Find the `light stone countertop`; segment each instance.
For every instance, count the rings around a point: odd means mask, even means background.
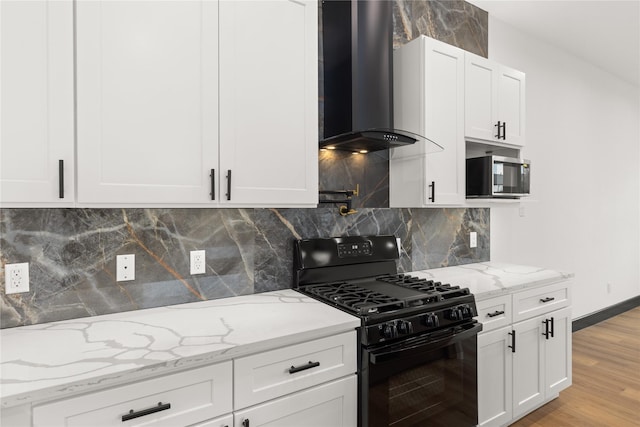
[[[360,319],[292,290],[284,290],[266,293],[76,319],[0,330],[0,385],[1,407],[5,408],[38,401],[64,397],[83,392],[225,360],[352,330],[360,325]],[[547,285],[572,278],[573,274],[527,266],[495,262],[485,262],[465,265],[412,272],[415,276],[428,278],[470,289],[477,301],[526,288]]]
[[[228,360],[237,357],[352,330],[360,325],[360,319],[292,290],[284,290],[266,293],[104,315],[0,330],[0,392],[2,408],[48,399],[58,398],[111,385],[115,385],[191,367]]]
[[[526,288],[531,288],[548,285],[573,278],[574,274],[536,267],[498,262],[483,262],[478,263],[418,271],[409,273],[415,276],[435,280],[464,288],[469,288],[470,292],[474,294],[476,301],[479,301],[500,295],[506,294]]]

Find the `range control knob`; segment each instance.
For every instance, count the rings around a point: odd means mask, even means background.
[[[413,324],[409,321],[403,320],[399,320],[398,322],[398,326],[397,326],[399,333],[404,334],[409,334],[413,333]]]
[[[462,318],[465,319],[472,318],[473,316],[473,311],[469,305],[467,304],[465,304],[460,306],[462,313]]]
[[[388,323],[383,324],[385,325],[380,326],[382,336],[387,339],[397,338],[398,336],[398,330],[396,325],[393,321]]]
[[[423,318],[423,323],[428,327],[438,327],[440,324],[439,319],[437,314],[433,313],[427,313]]]
[[[463,318],[463,314],[462,309],[458,306],[459,307],[454,307],[449,311],[448,315],[448,319],[454,321],[462,320]]]

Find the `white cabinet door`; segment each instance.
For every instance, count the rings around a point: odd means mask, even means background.
[[[316,206],[318,197],[318,140],[317,27],[317,3],[313,1],[270,0],[266,1],[220,1],[220,161],[222,202],[234,205]]]
[[[84,204],[117,203],[122,204],[211,203],[211,169],[218,169],[218,5],[216,1],[95,1],[76,2],[77,42],[77,121],[78,201]]]
[[[478,420],[479,426],[499,426],[506,425],[512,418],[512,351],[509,347],[511,343],[511,326],[488,332],[479,334],[477,343],[478,349]]]
[[[240,411],[234,413],[234,427],[240,427],[301,427],[355,427],[357,423],[357,378],[355,374],[346,378],[325,384],[278,399]]]
[[[516,350],[513,354],[513,416],[517,417],[528,412],[542,403],[545,398],[545,387],[544,382],[545,378],[544,343],[542,317],[537,317],[512,325],[515,332],[515,342]]]
[[[72,206],[75,199],[74,175],[73,38],[73,2],[69,0],[57,1],[0,1],[1,55],[0,192],[0,202],[3,206]]]
[[[442,42],[423,36],[394,52],[394,121],[397,128],[405,129],[426,137],[443,147],[443,151],[428,153],[424,143],[418,142],[412,145],[392,150],[390,164],[390,206],[395,207],[418,207],[436,205],[455,205],[463,203],[465,198],[464,165],[465,152],[464,133],[464,51]]]
[[[553,312],[544,317],[552,321],[551,326],[554,335],[544,340],[545,350],[545,377],[546,397],[548,398],[558,393],[568,387],[572,384],[572,332],[571,307]]]
[[[517,146],[523,146],[525,142],[525,73],[513,69],[494,62],[488,59],[466,52],[465,57],[465,135],[468,139],[504,143]]]
[[[501,65],[499,69],[498,78],[498,101],[497,120],[504,122],[504,130],[505,137],[502,141],[511,144],[522,146],[525,142],[525,73]]]
[[[498,64],[480,56],[467,53],[465,61],[465,85],[464,89],[465,97],[465,136],[484,140],[497,141],[497,104]]]

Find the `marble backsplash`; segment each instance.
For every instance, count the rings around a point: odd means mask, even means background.
[[[4,293],[4,271],[0,272],[1,288],[0,324],[2,328],[241,295],[288,288],[292,285],[292,243],[294,239],[348,235],[393,234],[401,238],[404,251],[397,268],[403,272],[489,260],[489,208],[455,209],[360,209],[357,214],[341,217],[335,208],[313,209],[0,209],[0,258],[3,269],[5,263],[30,262],[30,293],[10,295]],[[127,282],[115,282],[115,261],[118,254],[136,254],[136,280]],[[191,276],[189,272],[189,251],[206,249],[206,274]],[[470,248],[468,239],[470,230],[478,233],[478,248]]]

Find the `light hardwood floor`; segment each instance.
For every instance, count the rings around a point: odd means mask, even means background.
[[[585,427],[598,426],[615,427],[640,426],[640,306],[607,320],[573,333],[573,385],[561,392],[558,398],[516,422],[512,427]]]

